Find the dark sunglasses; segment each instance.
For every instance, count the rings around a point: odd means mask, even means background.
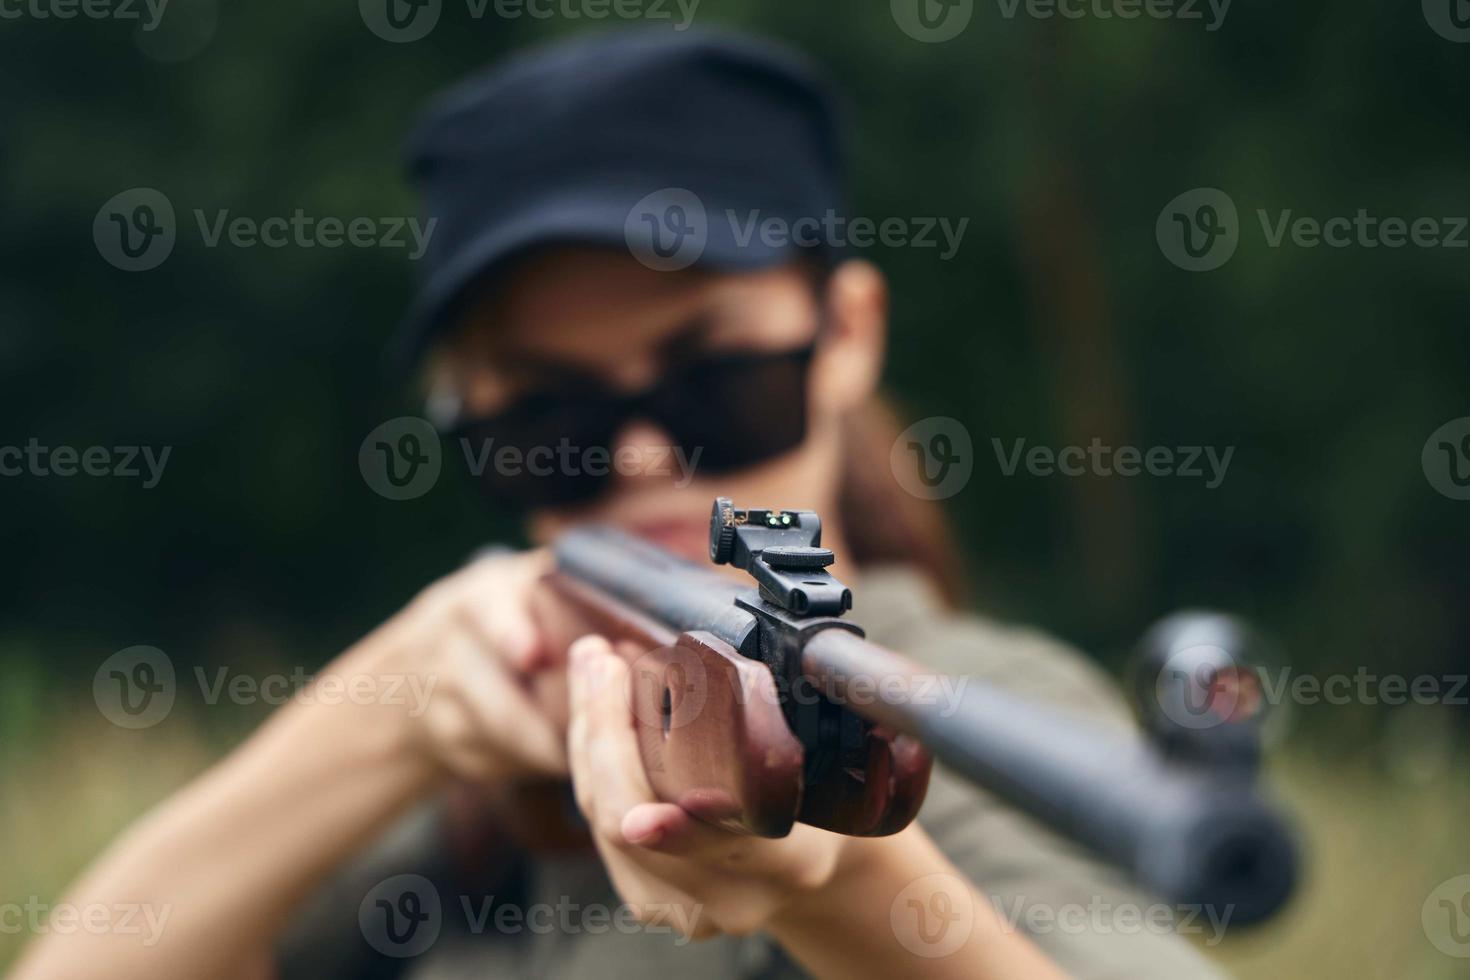
[[[571,389],[532,392],[498,415],[454,421],[448,433],[466,446],[465,455],[481,487],[496,501],[523,506],[560,506],[588,502],[605,490],[619,465],[612,455],[613,441],[624,426],[637,418],[653,422],[671,437],[670,456],[663,461],[641,461],[647,466],[683,466],[718,474],[758,464],[792,450],[805,439],[807,423],[807,382],[815,343],[799,349],[776,352],[733,352],[699,357],[675,366],[656,384],[632,395],[611,391],[591,381]],[[675,463],[674,448],[682,450]]]

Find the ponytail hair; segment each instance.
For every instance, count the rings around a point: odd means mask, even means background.
[[[903,430],[896,413],[886,399],[879,394],[847,416],[843,424],[844,466],[839,493],[839,507],[843,531],[857,566],[902,565],[926,575],[951,606],[961,603],[968,595],[968,574],[950,523],[939,502],[921,499],[905,491],[893,477],[889,463],[892,446]]]

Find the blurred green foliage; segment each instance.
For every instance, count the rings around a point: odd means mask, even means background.
[[[1470,639],[1469,507],[1436,494],[1418,463],[1425,438],[1466,409],[1470,254],[1447,249],[1269,248],[1254,219],[1256,208],[1316,215],[1470,215],[1470,51],[1431,32],[1416,4],[1235,4],[1220,31],[1177,20],[1037,20],[979,3],[968,31],[946,44],[919,44],[898,30],[886,4],[795,4],[773,0],[704,0],[696,23],[753,28],[805,48],[844,84],[855,112],[855,213],[972,219],[961,253],[948,263],[929,250],[872,250],[895,286],[890,386],[913,416],[953,415],[976,436],[977,477],[951,506],[978,569],[977,598],[985,607],[1050,627],[1108,657],[1157,616],[1185,604],[1224,607],[1257,617],[1303,667],[1444,671],[1464,664]],[[432,92],[511,50],[600,23],[474,18],[455,0],[427,40],[391,45],[366,29],[354,2],[173,0],[157,37],[126,22],[22,18],[0,22],[0,171],[7,194],[0,272],[0,444],[174,446],[166,477],[155,490],[113,479],[0,479],[5,582],[0,647],[64,684],[85,685],[101,657],[136,642],[163,647],[183,666],[258,657],[315,664],[357,637],[484,540],[512,533],[452,479],[412,504],[378,498],[357,474],[358,443],[381,420],[419,411],[409,387],[383,373],[379,353],[411,291],[411,270],[400,249],[207,248],[191,225],[194,208],[248,216],[413,214],[398,155],[413,114]],[[1229,478],[1213,492],[1194,480],[1001,477],[989,439],[1059,446],[1100,436],[1116,445],[1237,447]],[[162,189],[178,209],[181,232],[173,257],[151,273],[123,273],[101,260],[90,237],[94,214],[113,194],[139,185]],[[1195,186],[1222,187],[1239,204],[1244,231],[1236,258],[1210,274],[1175,269],[1155,245],[1154,221],[1167,201]]]

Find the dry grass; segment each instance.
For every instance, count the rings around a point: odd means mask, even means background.
[[[1325,761],[1301,752],[1285,756],[1273,777],[1280,794],[1293,806],[1308,834],[1309,860],[1304,884],[1292,906],[1275,922],[1257,931],[1237,934],[1220,946],[1220,959],[1239,977],[1318,977],[1432,980],[1470,975],[1470,962],[1445,956],[1430,943],[1421,924],[1421,909],[1431,890],[1443,880],[1470,872],[1470,850],[1464,842],[1465,814],[1470,811],[1470,779],[1463,768],[1447,767],[1440,777],[1422,782],[1388,781],[1374,766],[1355,761]]]

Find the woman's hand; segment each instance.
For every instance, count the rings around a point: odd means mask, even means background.
[[[628,698],[629,668],[604,638],[586,637],[572,646],[570,653],[571,718],[568,739],[571,770],[577,801],[591,828],[599,852],[622,899],[645,920],[673,926],[698,939],[721,933],[741,935],[760,929],[789,904],[819,891],[830,881],[852,839],[798,824],[787,838],[771,839],[728,833],[696,820],[676,804],[658,802],[645,776],[635,734],[635,717]]]
[[[570,650],[571,712],[568,752],[578,805],[590,823],[597,848],[623,901],[645,922],[672,927],[694,938],[765,930],[813,975],[852,978],[921,975],[938,980],[985,980],[989,978],[1052,980],[1063,975],[1023,936],[1006,927],[988,903],[917,825],[888,838],[849,838],[799,824],[788,837],[774,840],[728,833],[697,821],[678,806],[657,801],[643,772],[629,697],[629,669],[605,639],[587,636]],[[942,923],[943,949],[911,923],[913,904],[946,909]]]
[[[480,783],[527,775],[565,776],[567,765],[562,723],[555,717],[560,698],[553,666],[560,658],[546,641],[536,616],[537,582],[549,569],[549,554],[541,551],[485,557],[429,587],[401,612],[326,670],[356,676],[365,673],[388,684],[396,677],[410,677],[424,695],[406,711],[411,741],[436,765],[459,779]]]

